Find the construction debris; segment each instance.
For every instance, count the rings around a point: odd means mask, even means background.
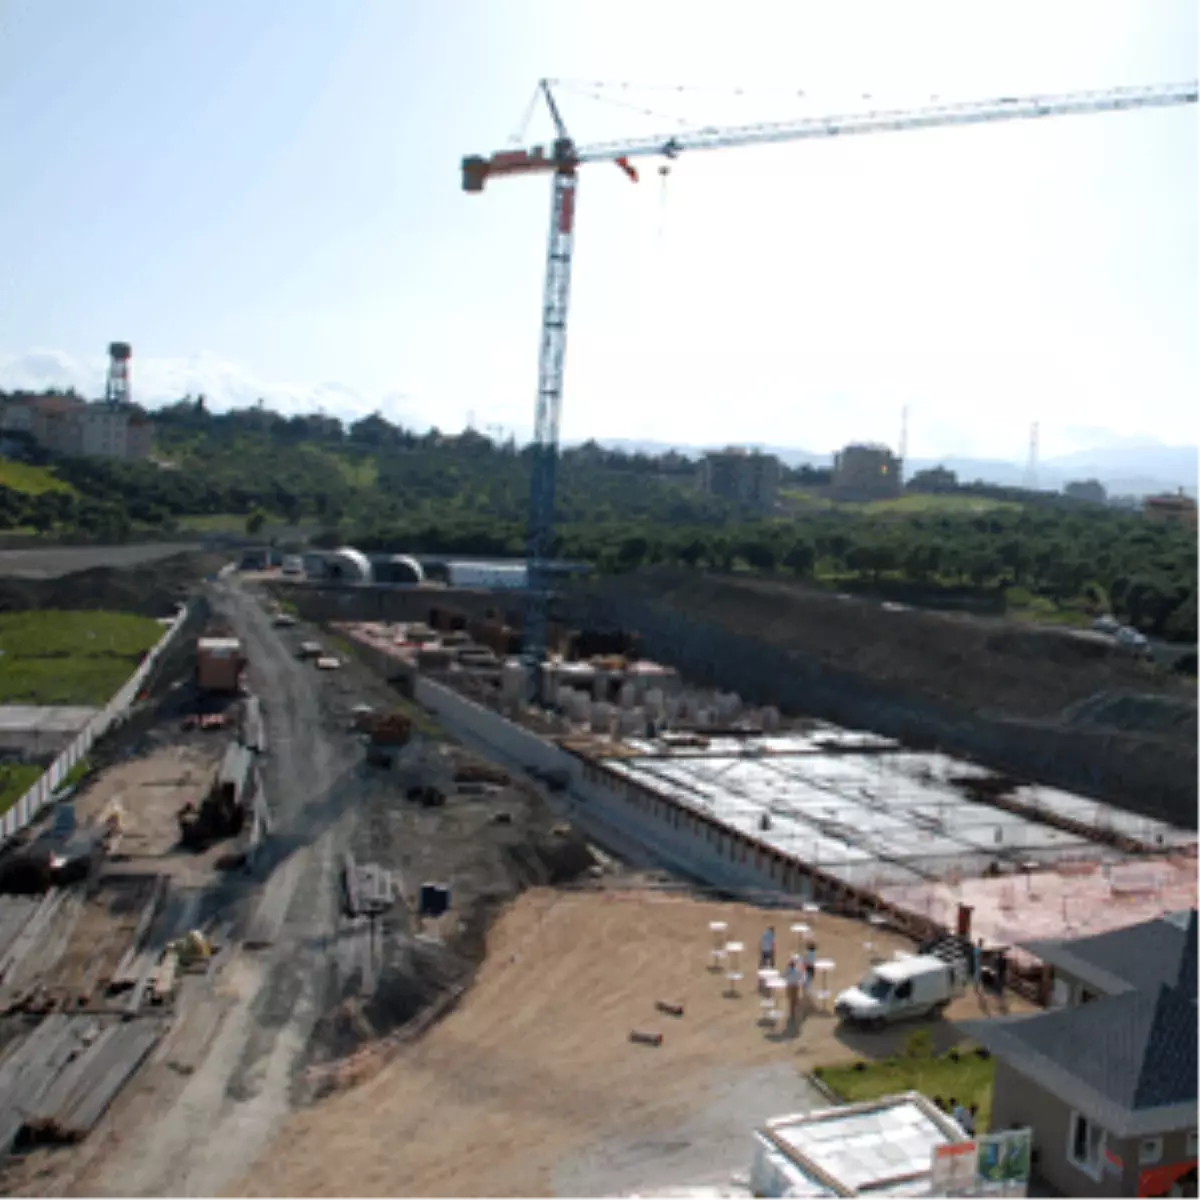
[[[177,951],[172,947],[168,951],[159,965],[153,979],[150,1000],[152,1004],[160,1006],[173,998],[175,992],[177,971],[179,966],[179,957]]]
[[[629,1037],[631,1042],[639,1044],[643,1044],[658,1047],[662,1045],[664,1040],[662,1032],[652,1032],[635,1030],[630,1033]]]
[[[266,729],[261,702],[258,696],[251,694],[247,698],[243,706],[241,726],[241,743],[254,753],[260,755],[266,753]]]
[[[376,916],[386,911],[394,905],[397,891],[392,872],[374,864],[357,864],[352,855],[346,853],[343,866],[343,876],[346,914],[351,917],[363,915]]]
[[[254,756],[248,748],[236,742],[231,742],[209,792],[198,807],[190,801],[178,813],[181,842],[193,850],[204,850],[211,842],[239,835],[252,808],[257,776],[254,771]]]

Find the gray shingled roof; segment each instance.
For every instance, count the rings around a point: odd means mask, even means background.
[[[1085,1111],[1101,1108],[1113,1126],[1124,1125],[1130,1113],[1197,1102],[1197,1002],[1180,988],[1161,986],[1149,991],[1131,991],[1082,1005],[1030,1016],[964,1023],[963,1030],[1017,1070],[1040,1078],[1068,1103]]]
[[[1189,919],[1161,918],[1090,937],[1073,940],[1050,940],[1022,944],[1022,948],[1042,961],[1071,975],[1110,995],[1135,989],[1153,990],[1161,985],[1176,986],[1190,956],[1190,970],[1194,981],[1197,931],[1196,911],[1192,910]],[[1197,987],[1193,981],[1189,990],[1194,994]]]

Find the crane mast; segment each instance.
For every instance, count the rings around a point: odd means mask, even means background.
[[[1013,97],[959,104],[937,104],[911,110],[888,110],[714,129],[577,147],[569,135],[548,81],[538,84],[558,134],[548,153],[543,145],[462,159],[462,188],[469,193],[482,192],[488,179],[531,174],[552,175],[551,216],[546,262],[527,539],[527,588],[523,654],[537,688],[537,673],[546,651],[552,578],[550,564],[554,549],[554,512],[578,175],[580,165],[605,161],[615,163],[637,180],[630,160],[649,156],[673,158],[684,152],[762,145],[825,137],[992,123],[1023,119],[1165,107],[1197,103],[1197,82],[1047,96]]]

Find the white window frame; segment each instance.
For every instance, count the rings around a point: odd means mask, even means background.
[[[1139,1143],[1138,1157],[1139,1165],[1153,1165],[1162,1161],[1164,1149],[1164,1139],[1160,1136],[1142,1138]]]
[[[1095,1181],[1099,1181],[1103,1176],[1107,1134],[1095,1121],[1078,1112],[1072,1110],[1067,1131],[1066,1156],[1069,1163],[1082,1173]],[[1098,1135],[1095,1147],[1095,1159],[1094,1163],[1076,1158],[1074,1151],[1076,1128],[1079,1121],[1085,1121],[1090,1130],[1095,1130]]]

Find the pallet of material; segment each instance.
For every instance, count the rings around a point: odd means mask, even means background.
[[[133,987],[141,977],[141,965],[135,965],[153,921],[162,908],[169,887],[168,876],[159,875],[141,913],[130,940],[130,945],[109,979],[108,992],[113,993],[123,991]]]
[[[156,1005],[161,1005],[173,998],[176,986],[179,963],[179,957],[175,950],[169,950],[163,958],[154,975],[151,983],[150,1002]]]
[[[391,872],[376,864],[358,864],[350,853],[344,855],[342,874],[345,912],[351,918],[363,915],[376,916],[391,908],[396,900],[397,888]]]
[[[15,968],[38,943],[54,916],[64,897],[63,889],[53,888],[40,899],[36,908],[7,949],[0,956],[0,982],[7,982]]]
[[[7,1011],[22,1005],[35,993],[52,993],[55,978],[86,902],[83,887],[56,889],[58,893],[53,903],[45,908],[43,919],[36,917],[27,925],[23,935],[25,941],[5,971],[3,986],[0,990],[0,1010]]]
[[[0,959],[1,961],[39,907],[43,897],[37,896],[13,895],[0,895]]]
[[[260,698],[252,694],[247,699],[243,708],[241,734],[242,744],[259,755],[266,753],[266,734]]]
[[[36,1108],[61,1072],[86,1049],[88,1039],[95,1036],[96,1022],[91,1017],[75,1018],[56,1013],[41,1021],[29,1034],[14,1045],[0,1062],[0,1154],[9,1152],[29,1113]]]
[[[34,1134],[60,1141],[78,1141],[90,1133],[110,1105],[162,1036],[165,1024],[152,1018],[112,1023],[50,1083],[28,1107],[24,1123]]]

